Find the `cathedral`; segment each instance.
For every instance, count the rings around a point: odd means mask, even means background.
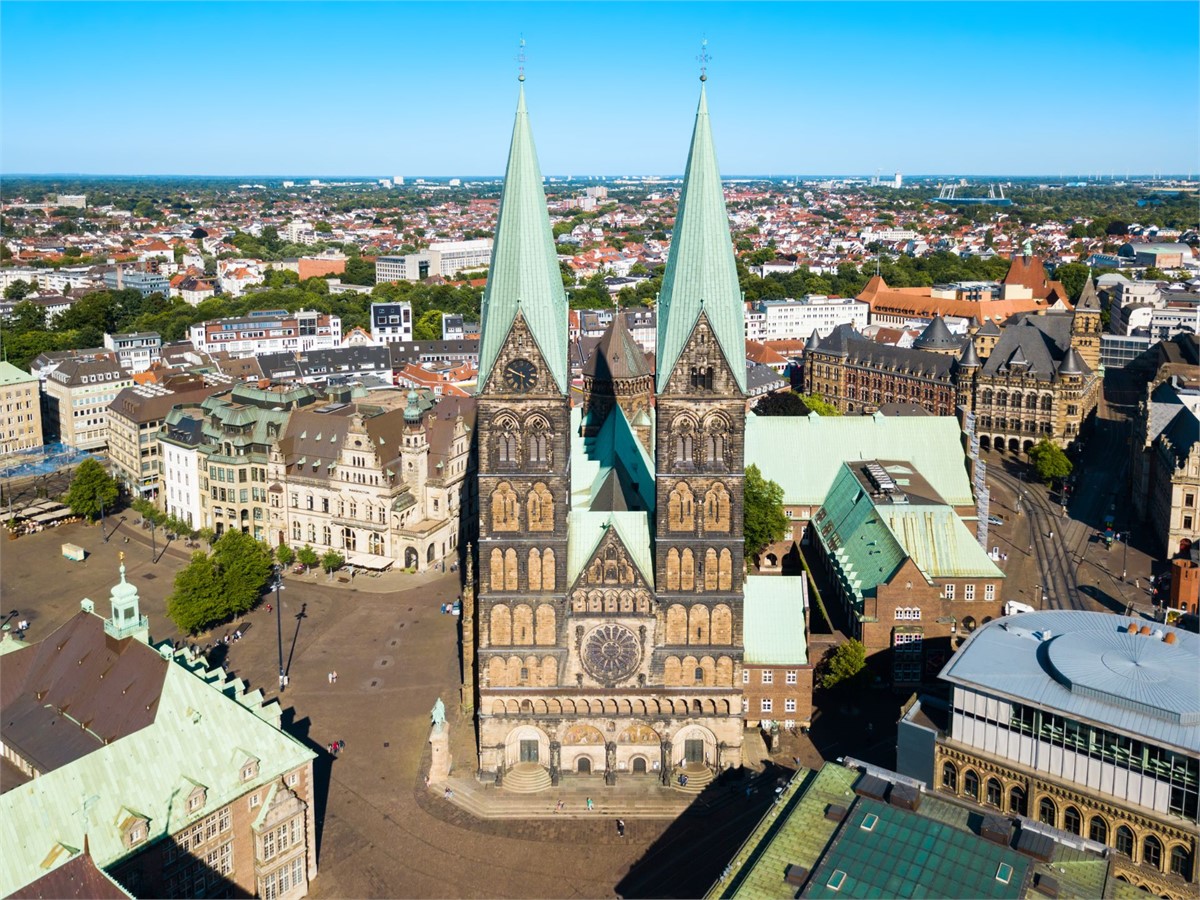
[[[745,382],[743,306],[703,85],[668,259],[657,307],[656,366],[650,364],[617,315],[584,373],[583,404],[572,406],[568,364],[568,311],[522,84],[483,305],[477,402],[478,500],[477,591],[469,580],[463,608],[464,704],[477,714],[478,773],[511,790],[542,790],[565,773],[604,775],[608,785],[625,776],[698,787],[743,760],[743,513]]]

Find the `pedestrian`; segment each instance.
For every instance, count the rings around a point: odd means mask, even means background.
[[[591,812],[594,808],[594,807],[592,798],[588,797],[586,799],[586,809]]]
[[[327,750],[330,756],[334,756],[334,746],[331,742],[327,746]]]
[[[329,684],[333,684],[333,673],[334,672],[330,671],[327,676],[327,680]]]
[[[565,801],[560,799],[557,803],[555,811],[556,813],[565,810]]]
[[[444,791],[444,798],[448,800],[453,799],[453,792],[448,786]]]
[[[616,824],[617,833],[619,837],[624,837],[625,833],[625,824],[622,819],[617,819]]]
[[[333,683],[337,683],[338,678],[338,674],[336,670],[333,673]]]

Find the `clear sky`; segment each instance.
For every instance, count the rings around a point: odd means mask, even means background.
[[[527,98],[543,171],[553,175],[681,173],[699,89],[697,56],[703,36],[709,40],[709,105],[723,174],[1060,174],[1196,173],[1200,124],[1200,5],[1193,2],[945,3],[371,3],[4,2],[0,15],[0,173],[368,175],[488,175],[502,172],[516,100],[517,39],[527,39]]]

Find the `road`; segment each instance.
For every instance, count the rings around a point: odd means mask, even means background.
[[[988,478],[1019,497],[1028,523],[1030,548],[1040,575],[1045,607],[1055,609],[1081,609],[1114,608],[1114,602],[1103,603],[1097,595],[1109,596],[1110,587],[1117,606],[1127,601],[1127,586],[1109,570],[1107,552],[1099,557],[1096,552],[1104,544],[1096,539],[1106,515],[1116,510],[1128,481],[1129,459],[1127,447],[1129,424],[1122,412],[1101,400],[1092,436],[1076,469],[1078,475],[1069,507],[1065,511],[1042,485],[1029,483],[1020,477],[1029,468],[1009,455],[995,452],[987,454]],[[1102,590],[1087,581],[1104,583]]]

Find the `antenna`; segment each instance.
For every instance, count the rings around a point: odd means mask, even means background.
[[[704,83],[707,79],[706,69],[711,57],[707,51],[707,39],[703,38],[701,46],[701,50],[695,59],[701,64],[700,69],[700,81]]]
[[[518,80],[522,83],[525,79],[525,67],[526,57],[525,50],[526,42],[522,35],[519,41],[519,51],[515,58],[518,63]]]

